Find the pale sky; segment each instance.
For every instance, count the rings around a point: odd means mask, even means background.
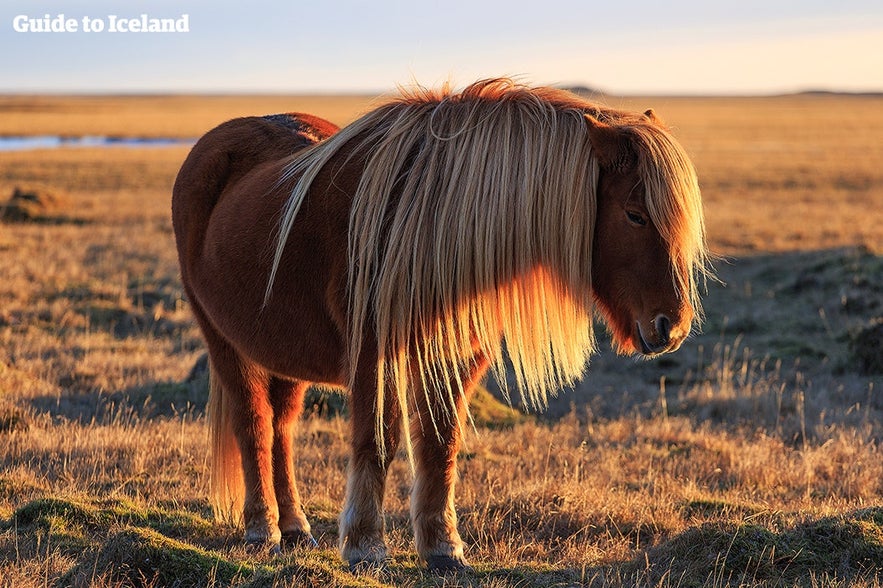
[[[879,0],[743,0],[739,2],[714,2],[710,0],[551,0],[511,1],[449,0],[432,2],[381,0],[297,0],[277,3],[264,0],[84,0],[1,0],[0,11],[0,92],[381,92],[415,81],[432,87],[450,78],[458,87],[483,77],[511,75],[533,84],[583,85],[616,94],[753,94],[808,90],[883,91],[883,3]],[[107,25],[111,16],[139,18],[142,13],[151,18],[177,18],[188,14],[189,33],[82,32],[82,18],[101,19]],[[47,13],[51,19],[60,14],[79,23],[77,33],[15,32],[14,21],[18,14],[41,20]]]

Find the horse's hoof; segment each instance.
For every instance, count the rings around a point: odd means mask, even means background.
[[[382,560],[359,560],[349,561],[349,568],[351,574],[358,575],[374,575],[387,572],[388,570],[389,559],[384,559]]]
[[[246,541],[245,546],[246,552],[252,555],[260,555],[265,553],[272,557],[278,556],[282,554],[282,549],[280,543],[264,541]]]
[[[307,548],[314,549],[319,547],[319,545],[315,538],[309,533],[298,530],[294,530],[292,531],[287,531],[282,533],[281,540],[281,546],[283,550],[288,550],[300,548]]]
[[[435,555],[427,557],[427,566],[430,571],[443,573],[448,572],[468,572],[473,570],[463,558],[445,555]]]

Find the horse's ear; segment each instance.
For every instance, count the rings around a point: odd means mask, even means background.
[[[651,122],[658,125],[664,125],[663,121],[658,117],[652,107],[644,112],[644,116]]]
[[[585,118],[588,126],[589,138],[596,156],[602,168],[625,172],[630,170],[637,163],[637,157],[626,132],[613,126],[606,124],[587,114]]]

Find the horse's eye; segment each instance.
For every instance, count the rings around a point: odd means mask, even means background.
[[[632,211],[626,211],[626,214],[630,222],[638,226],[646,226],[648,221],[644,216],[636,212]]]

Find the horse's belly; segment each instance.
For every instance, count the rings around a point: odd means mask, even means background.
[[[264,214],[256,204],[222,198],[212,215],[201,255],[201,263],[193,264],[189,282],[197,303],[216,331],[242,355],[280,376],[334,385],[344,385],[346,365],[339,296],[334,293],[344,291],[333,284],[338,273],[332,270],[333,260],[318,236],[307,228],[292,235],[267,303],[264,299],[270,273],[274,224],[269,219],[277,208],[270,205]]]

